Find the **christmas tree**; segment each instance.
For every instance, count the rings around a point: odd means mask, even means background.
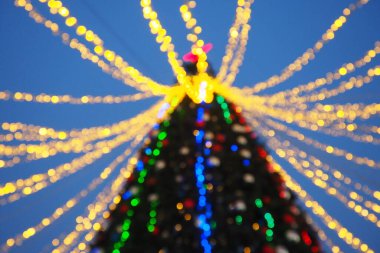
[[[287,189],[281,176],[273,170],[267,159],[267,152],[241,114],[241,109],[228,101],[220,95],[215,95],[210,103],[196,103],[187,96],[151,131],[148,139],[139,154],[139,158],[133,174],[126,183],[124,189],[120,194],[121,200],[114,208],[98,234],[92,249],[93,253],[152,252],[166,253],[177,252],[185,253],[204,252],[243,252],[281,253],[294,252],[322,252],[318,240],[305,215],[296,205],[294,195]],[[187,73],[194,76],[198,74],[195,64],[186,64]],[[210,67],[207,75],[214,75]]]

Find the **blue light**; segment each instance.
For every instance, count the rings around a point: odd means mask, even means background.
[[[235,145],[231,145],[231,149],[230,147],[231,151],[236,152],[238,150],[238,146],[234,144]]]
[[[204,112],[204,108],[200,107],[199,107],[197,113],[197,122],[202,122],[203,120]]]
[[[204,133],[204,131],[203,130],[199,130],[198,135],[196,135],[196,143],[199,144],[203,141]]]
[[[133,194],[129,191],[125,192],[122,196],[123,200],[125,200],[129,199],[132,195]]]
[[[150,148],[146,148],[145,151],[146,156],[147,155],[151,155],[152,154],[152,150]]]
[[[250,164],[250,160],[246,159],[243,160],[243,165],[245,166],[249,166]]]
[[[136,168],[139,172],[140,171],[144,168],[144,163],[142,161],[138,161],[137,166],[136,164]]]
[[[205,179],[204,171],[206,166],[204,165],[205,159],[203,156],[197,156],[195,166],[196,185],[198,189],[199,196],[198,200],[197,209],[201,212],[198,216],[198,226],[202,232],[201,235],[201,244],[203,248],[203,252],[211,252],[212,247],[208,239],[211,235],[211,226],[207,222],[212,216],[211,205],[207,203],[206,193],[207,193],[204,185]],[[197,135],[196,133],[195,138],[197,145],[197,149],[200,153],[203,149],[203,146],[205,131],[201,129],[197,129]],[[197,123],[202,123],[204,115],[204,108],[199,107],[197,111]],[[204,155],[210,155],[210,149],[204,149]]]

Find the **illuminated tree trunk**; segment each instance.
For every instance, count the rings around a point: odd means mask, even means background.
[[[227,102],[219,95],[211,104],[195,104],[186,97],[173,112],[151,132],[149,142],[140,152],[139,159],[132,177],[127,182],[124,191],[120,193],[122,200],[112,212],[93,246],[93,252],[111,252],[178,253],[211,252],[221,253],[240,252],[286,253],[303,252],[321,252],[316,235],[307,222],[304,213],[295,205],[293,194],[286,188],[280,175],[273,171],[266,159],[267,153],[241,115],[239,108]]]

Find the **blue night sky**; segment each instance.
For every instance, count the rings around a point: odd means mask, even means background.
[[[0,90],[19,91],[32,93],[67,94],[78,97],[85,95],[120,95],[135,94],[135,90],[114,79],[89,61],[84,61],[77,52],[65,45],[46,28],[34,22],[22,8],[16,8],[11,1],[2,0],[0,4]],[[235,83],[237,87],[250,86],[280,72],[285,67],[315,43],[349,3],[355,1],[321,0],[315,1],[295,0],[291,1],[269,0],[256,0],[252,8],[251,30],[245,60]],[[139,1],[117,0],[110,1],[92,0],[63,1],[80,23],[95,31],[104,41],[106,47],[115,51],[144,74],[161,83],[172,84],[174,79],[165,55],[161,53],[142,16]],[[132,117],[156,102],[157,97],[136,102],[112,105],[57,105],[0,101],[0,122],[19,122],[50,127],[61,130],[106,125]],[[372,0],[367,5],[353,13],[343,28],[336,33],[336,38],[325,46],[312,62],[293,77],[275,88],[267,90],[261,94],[268,94],[313,80],[339,68],[343,63],[357,60],[380,40],[380,1]],[[0,208],[0,244],[10,237],[35,224],[78,192],[122,151],[122,147],[83,170],[40,192]],[[193,13],[203,29],[201,36],[205,42],[213,42],[214,48],[209,54],[209,61],[217,71],[223,58],[229,28],[235,15],[235,1],[205,0],[199,2]],[[380,232],[373,224],[361,218],[341,204],[310,184],[303,176],[292,170],[288,164],[282,163],[291,175],[304,186],[313,197],[323,204],[327,211],[377,252],[380,252]],[[96,195],[96,191],[51,226],[25,242],[22,246],[13,248],[11,252],[40,252],[52,239],[73,228],[75,217],[80,214]],[[183,1],[153,1],[153,5],[158,13],[162,23],[172,37],[178,53],[182,56],[189,51],[191,45],[186,39],[186,30],[178,10]],[[78,155],[58,155],[51,159],[44,159],[0,170],[0,184],[12,180],[29,176],[68,161]],[[305,145],[298,145],[305,150],[326,159],[330,165],[345,169],[352,178],[361,176],[359,181],[379,190],[380,173],[376,170],[351,164],[344,160],[333,159]],[[380,152],[379,146],[367,144],[354,145],[343,138],[328,137],[304,130],[305,134],[320,141],[341,147],[361,156],[366,156],[378,161]],[[375,79],[371,85],[330,99],[325,103],[345,103],[354,102],[379,103],[379,79]],[[332,232],[325,229],[328,236],[346,252],[355,252]],[[61,24],[59,16],[50,16],[45,5],[32,1],[42,13]],[[367,68],[354,72],[353,76],[366,73]],[[380,59],[375,59],[369,67],[380,65]],[[372,125],[380,125],[374,121]]]

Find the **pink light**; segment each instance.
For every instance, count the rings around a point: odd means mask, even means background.
[[[193,54],[190,52],[188,53],[183,56],[183,60],[186,62],[190,62],[195,63],[198,61],[198,56]],[[208,53],[213,47],[212,43],[208,43],[206,44],[202,47],[202,48],[205,53]]]

